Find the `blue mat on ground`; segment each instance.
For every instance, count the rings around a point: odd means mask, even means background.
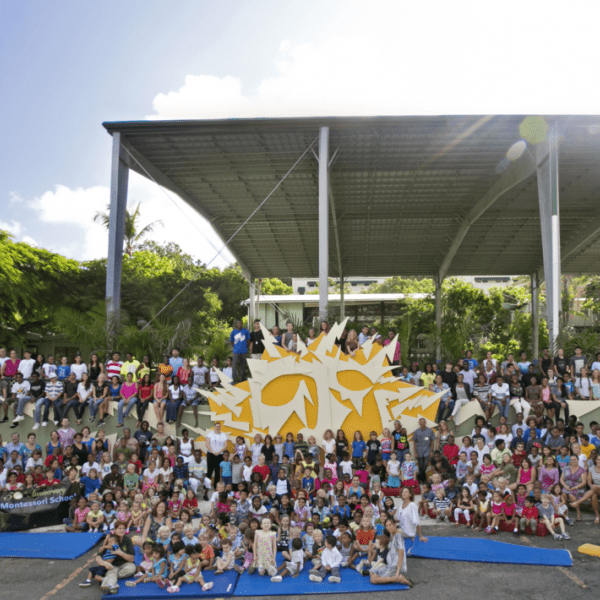
[[[65,560],[74,559],[86,553],[104,536],[100,533],[20,533],[0,533],[0,557],[37,558],[59,560]]]
[[[415,541],[409,549],[410,543],[406,544],[408,558],[413,557],[458,561],[551,566],[573,566],[572,558],[570,553],[563,549],[546,549],[501,542],[489,539],[444,537],[429,537],[426,543]]]
[[[119,580],[119,590],[118,594],[105,595],[101,597],[105,600],[124,598],[134,598],[155,600],[159,598],[182,598],[213,597],[229,597],[233,595],[239,575],[234,571],[227,572],[222,575],[217,576],[211,571],[203,571],[203,576],[206,582],[212,581],[214,584],[212,589],[205,592],[202,592],[200,584],[183,584],[179,593],[174,594],[168,593],[166,589],[161,589],[155,583],[139,584],[134,588],[130,588],[125,585],[125,580]],[[134,561],[136,565],[140,564],[143,556],[140,548],[135,546],[135,557]]]
[[[312,567],[312,563],[306,562],[303,570],[297,578],[284,577],[282,583],[272,583],[268,575],[261,576],[256,572],[251,575],[245,572],[240,576],[234,593],[234,597],[247,596],[271,596],[346,593],[356,592],[361,593],[378,591],[407,590],[409,586],[398,584],[372,585],[370,579],[349,568],[340,569],[341,583],[331,583],[326,579],[320,583],[309,581],[309,571]],[[276,565],[280,566],[284,560],[278,552]]]
[[[105,600],[112,599],[117,600],[123,598],[134,598],[142,600],[155,600],[159,598],[186,598],[229,597],[233,595],[239,575],[233,570],[217,576],[212,571],[204,571],[203,576],[206,582],[214,582],[213,588],[203,593],[200,585],[196,583],[192,584],[183,584],[179,593],[168,593],[166,589],[161,589],[154,583],[139,584],[134,588],[125,587],[125,580],[119,580],[119,590],[117,594],[105,595],[101,597]]]

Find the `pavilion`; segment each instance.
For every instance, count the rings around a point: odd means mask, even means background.
[[[532,279],[534,347],[537,356],[538,287],[545,279],[548,328],[552,344],[558,337],[561,273],[600,273],[600,116],[498,116],[366,117],[109,122],[103,125],[113,137],[109,243],[106,295],[110,312],[119,310],[123,239],[129,168],[176,194],[207,219],[241,267],[250,284],[250,298],[255,297],[255,279],[269,277],[302,277],[319,275],[319,317],[327,318],[329,276],[428,276],[436,280],[436,325],[441,326],[441,283],[451,275],[527,275]],[[341,313],[345,311],[342,284]]]

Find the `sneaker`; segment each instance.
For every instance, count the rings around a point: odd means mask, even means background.
[[[43,421],[42,423],[42,427],[47,427],[48,425],[48,421]]]
[[[202,587],[202,591],[207,591],[211,589],[213,587],[214,583],[215,582],[206,582]]]
[[[560,541],[562,538],[563,537],[559,534],[554,534],[554,536],[553,536],[555,541]]]
[[[277,570],[275,566],[271,565],[267,570],[267,572],[271,577],[275,577],[277,574]]]
[[[251,574],[253,574],[256,570],[256,566],[252,565],[248,568],[248,573]]]
[[[166,587],[166,583],[164,579],[160,578],[159,577],[156,582],[159,588],[163,589]]]
[[[342,562],[341,564],[341,568],[342,567],[344,568],[348,566],[348,563],[346,562]]]
[[[360,561],[356,567],[356,570],[361,573],[364,568],[367,561],[363,559],[363,560]]]
[[[14,421],[13,422],[10,426],[11,429],[17,428],[18,426],[18,422]]]
[[[86,581],[79,583],[79,587],[88,587],[92,585],[92,582],[90,580],[86,580]]]
[[[450,517],[446,516],[445,515],[444,520],[446,523],[449,523],[449,518]]]
[[[573,520],[568,517],[565,517],[565,521],[567,525],[572,525],[574,524]]]
[[[39,423],[35,423],[33,427],[32,426],[32,430],[36,430],[40,428],[40,424]]]
[[[491,526],[487,526],[485,529],[485,532],[489,534],[490,534],[492,530]]]
[[[562,534],[562,538],[566,540],[572,539],[571,538],[571,537],[568,533],[564,532],[566,533]]]
[[[135,581],[134,581],[129,580],[125,582],[125,585],[132,588],[136,586],[136,585]]]
[[[25,417],[22,415],[17,415],[14,420],[15,422],[19,422],[25,420]]]
[[[170,593],[175,593],[180,591],[180,588],[177,586],[172,586],[166,589]]]
[[[360,572],[362,576],[366,576],[365,577],[370,575],[370,573],[369,569],[364,569]]]
[[[97,426],[100,427],[105,425],[105,421],[103,418],[102,420],[98,422]]]
[[[319,577],[321,576],[311,574],[310,576],[309,574],[309,580],[315,582],[322,582],[322,577]]]
[[[282,582],[282,576],[273,576],[275,577],[271,577],[271,582],[276,583]]]
[[[335,583],[339,583],[341,580],[341,578],[337,576],[330,576],[329,581]]]
[[[55,426],[58,426],[59,425],[59,421],[58,420],[54,420],[53,422]]]
[[[112,588],[109,590],[109,594],[114,595],[118,594],[119,592],[119,586]]]
[[[8,422],[9,420],[8,416],[5,416],[2,420],[1,422]]]
[[[95,416],[91,416],[89,419],[89,423],[93,423],[95,419]]]
[[[240,565],[235,565],[234,568],[235,571],[240,574],[243,574],[244,570]]]

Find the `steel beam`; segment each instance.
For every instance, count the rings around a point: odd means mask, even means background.
[[[536,173],[536,166],[527,152],[521,158],[514,163],[471,209],[468,214],[461,222],[439,270],[439,276],[442,281],[448,273],[453,260],[471,227],[496,201],[513,188],[525,181]]]
[[[439,275],[435,277],[435,306],[436,328],[436,362],[441,361],[441,341],[442,319],[442,307],[441,303],[443,279]]]
[[[546,287],[546,296],[547,318],[550,350],[554,354],[559,336],[560,320],[559,320],[561,297],[561,271],[560,264],[561,260],[560,239],[558,154],[559,156],[558,131],[556,125],[552,125],[549,131],[547,140],[537,145],[536,152],[536,163],[541,228],[544,271],[544,276]]]
[[[121,281],[123,257],[123,247],[126,217],[129,165],[129,158],[123,147],[121,133],[117,132],[113,134],[112,156],[109,219],[109,234],[105,299],[106,297],[107,322],[110,329],[109,333],[113,333],[118,320],[121,306]]]
[[[532,330],[532,358],[536,360],[539,356],[539,279],[537,273],[531,274],[531,294],[532,302],[531,300]]]
[[[319,225],[318,229],[319,233],[319,318],[321,322],[327,320],[328,312],[329,248],[329,212],[330,208],[328,195],[329,187],[329,127],[321,127],[319,135],[319,160],[318,205]]]

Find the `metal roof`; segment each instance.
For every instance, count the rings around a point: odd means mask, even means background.
[[[423,299],[429,297],[433,297],[433,294],[417,293],[413,294],[393,293],[388,294],[384,293],[377,294],[360,293],[356,294],[344,294],[344,301],[346,305],[356,303],[365,304],[375,302],[393,302],[407,298],[416,299]],[[267,295],[255,296],[254,302],[258,301],[260,304],[283,303],[311,303],[319,304],[319,294],[291,294],[289,295]],[[340,294],[329,294],[328,299],[329,303],[338,303],[342,300]],[[250,297],[241,303],[245,305],[250,304]]]
[[[130,167],[179,195],[209,221],[223,240],[227,240],[269,193],[311,143],[316,140],[321,126],[330,126],[330,183],[337,223],[342,270],[345,276],[434,275],[442,270],[444,275],[527,274],[539,271],[543,263],[534,146],[511,164],[506,157],[507,150],[521,138],[519,127],[525,116],[481,116],[253,119],[216,121],[155,121],[103,123],[109,133],[121,132],[124,145],[135,159]],[[229,245],[230,252],[253,277],[305,277],[318,275],[318,163],[310,151]],[[560,124],[560,187],[562,270],[568,273],[600,273],[600,117],[546,117]],[[338,253],[334,240],[334,219],[330,219],[330,274],[339,275]]]

